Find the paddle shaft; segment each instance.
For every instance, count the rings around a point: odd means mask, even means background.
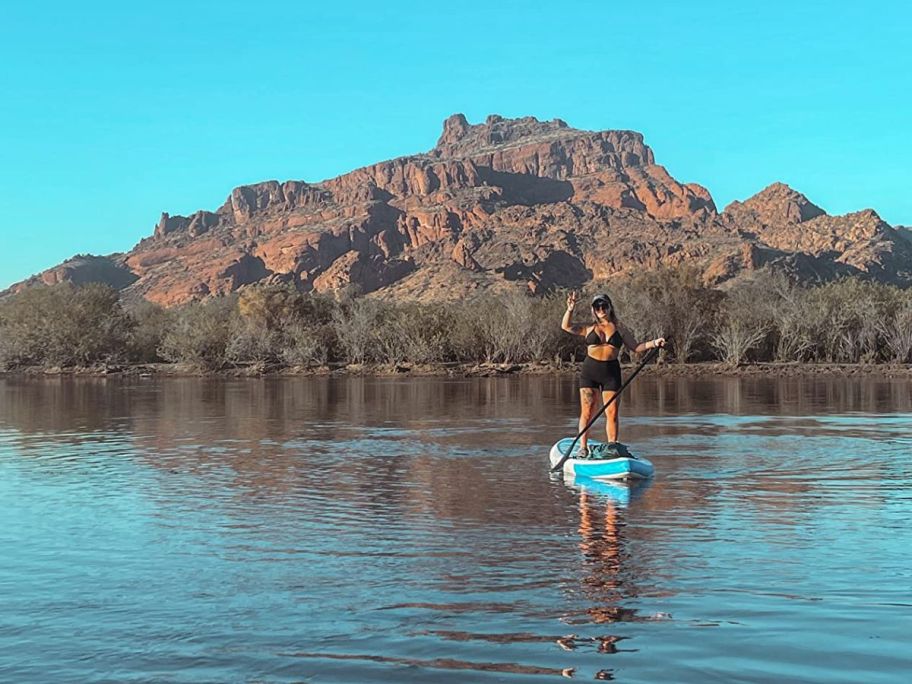
[[[551,472],[556,472],[560,470],[573,451],[573,449],[582,435],[585,434],[605,411],[617,398],[645,366],[658,352],[661,347],[655,347],[649,351],[643,360],[630,376],[625,380],[617,391],[602,407],[575,438],[567,452],[563,454],[561,459],[551,470]]]

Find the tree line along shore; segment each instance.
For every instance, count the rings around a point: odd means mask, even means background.
[[[564,368],[585,356],[583,340],[559,329],[567,293],[534,298],[517,292],[484,294],[470,300],[448,303],[401,303],[344,292],[333,294],[301,293],[287,286],[249,286],[232,295],[165,309],[145,301],[125,302],[116,290],[100,284],[77,286],[66,283],[50,287],[33,287],[0,300],[0,369],[9,371],[173,363],[205,373],[247,368],[258,372],[347,366],[425,366],[497,364]],[[662,360],[671,364],[710,364],[732,367],[747,363],[814,364],[906,364],[912,353],[912,291],[859,279],[847,279],[811,286],[797,284],[782,274],[761,270],[722,289],[702,286],[696,273],[684,267],[645,273],[626,280],[588,287],[574,313],[575,323],[591,322],[588,298],[597,291],[611,294],[620,320],[641,340],[665,335],[670,342]]]

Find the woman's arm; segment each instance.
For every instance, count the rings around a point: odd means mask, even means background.
[[[666,340],[662,337],[647,341],[639,344],[628,328],[618,321],[616,326],[621,335],[625,345],[631,352],[638,354],[644,351],[658,347],[664,347]]]
[[[572,312],[577,300],[577,296],[575,292],[571,292],[568,296],[567,301],[567,308],[563,316],[561,324],[561,329],[571,334],[584,335],[586,330],[585,327],[572,325],[571,322]]]

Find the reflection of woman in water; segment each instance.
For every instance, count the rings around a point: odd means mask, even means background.
[[[579,507],[580,521],[579,532],[581,537],[579,547],[589,564],[590,573],[582,580],[585,586],[595,591],[598,604],[588,608],[587,612],[596,623],[608,623],[635,619],[635,611],[612,604],[619,599],[622,582],[620,578],[622,553],[619,531],[618,511],[614,502],[609,499],[600,499],[583,490],[580,494]]]
[[[603,520],[599,521],[598,499],[584,490],[579,493],[579,507],[580,521],[579,530],[581,538],[579,546],[585,557],[596,566],[599,574],[585,578],[586,585],[614,589],[618,588],[617,575],[620,570],[620,554],[618,546],[617,511],[613,502],[609,500],[604,501],[604,513]]]
[[[583,486],[579,491],[579,547],[584,560],[583,592],[591,603],[585,612],[589,622],[596,624],[609,624],[621,622],[639,622],[663,619],[671,616],[661,613],[651,616],[639,616],[636,610],[617,605],[622,599],[636,596],[634,589],[622,573],[627,556],[622,536],[624,507],[609,496],[594,494]],[[587,643],[595,645],[599,653],[612,654],[619,652],[618,643],[627,638],[613,633],[599,636],[583,638],[576,635],[570,635],[557,640],[558,645],[567,650],[574,650],[582,644]],[[609,667],[595,673],[595,680],[614,679],[614,673]]]
[[[595,495],[583,488],[579,491],[580,539],[579,547],[587,564],[588,573],[582,580],[587,593],[594,603],[586,612],[596,624],[627,621],[636,622],[668,619],[669,615],[662,613],[646,616],[638,615],[636,610],[622,607],[616,604],[621,600],[636,595],[633,587],[624,574],[627,557],[622,531],[624,526],[621,513],[625,510],[609,497]],[[601,637],[600,650],[610,648],[612,653],[619,637]]]

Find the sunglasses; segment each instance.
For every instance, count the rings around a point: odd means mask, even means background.
[[[608,311],[612,308],[610,304],[603,302],[598,302],[593,305],[593,309],[596,310]]]

